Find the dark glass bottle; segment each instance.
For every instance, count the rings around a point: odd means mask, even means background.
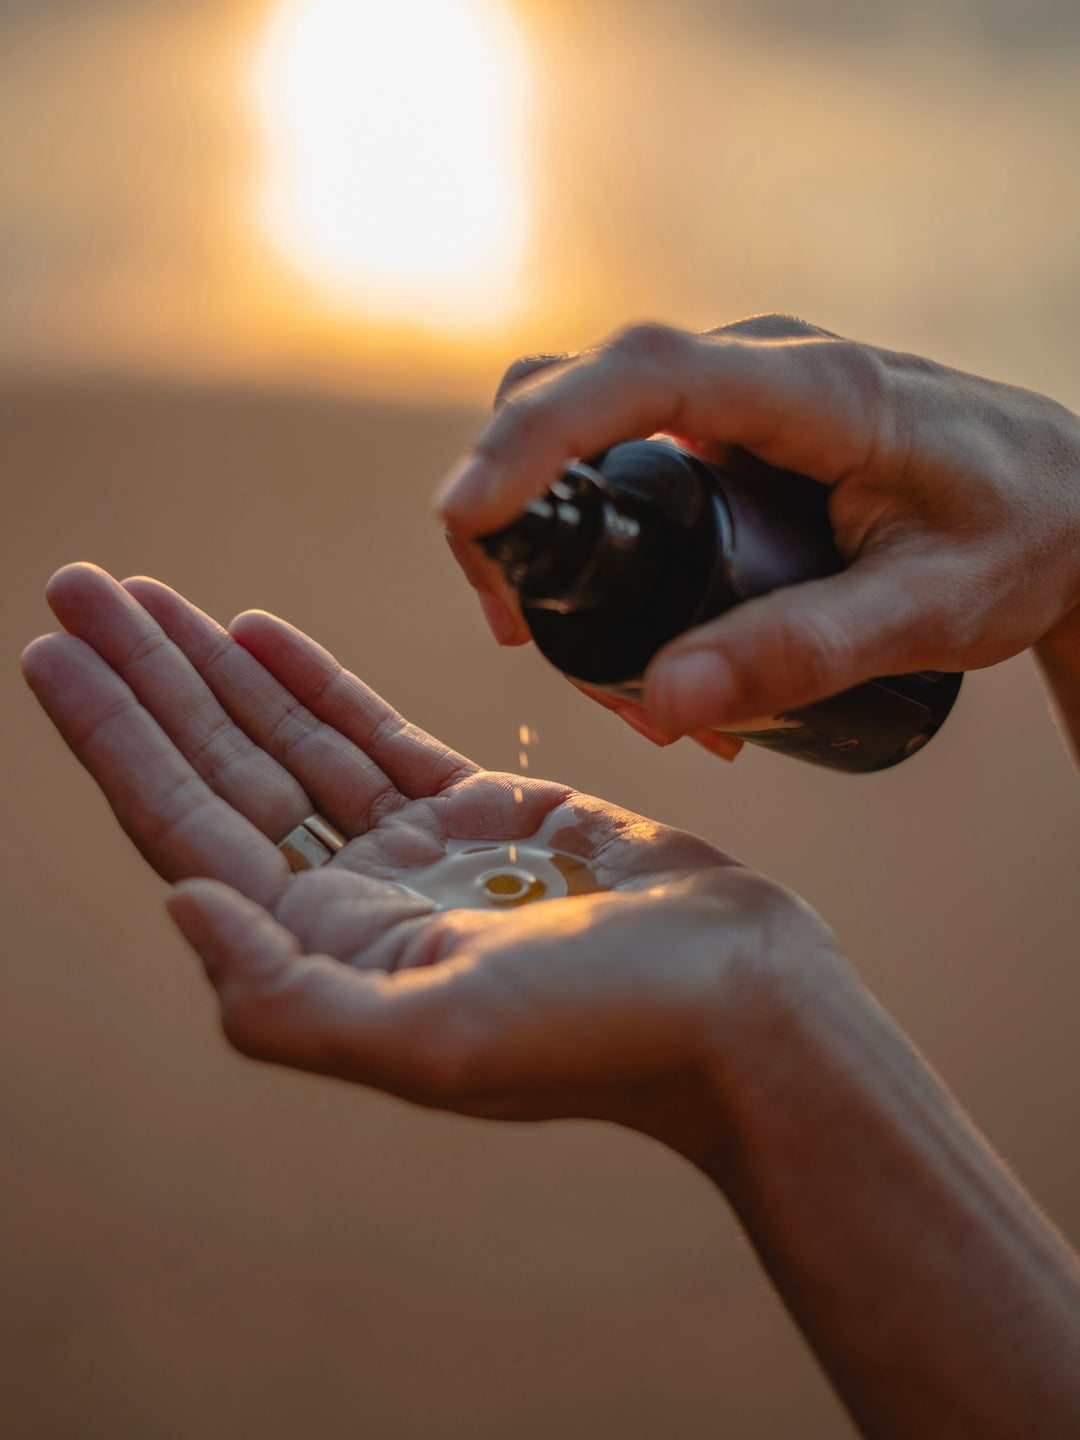
[[[479,540],[519,592],[524,617],[542,654],[567,675],[631,699],[640,699],[643,672],[656,652],[674,637],[748,599],[782,586],[833,574],[844,566],[833,539],[824,484],[747,460],[746,473],[709,464],[671,441],[651,438],[618,445],[585,463],[574,464],[512,524]],[[830,698],[729,732],[749,741],[837,770],[860,773],[891,767],[921,748],[943,723],[959,691],[961,673],[925,672],[876,678]]]

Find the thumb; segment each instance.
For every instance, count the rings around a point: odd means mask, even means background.
[[[181,932],[202,959],[212,982],[219,990],[230,981],[261,983],[273,981],[302,954],[294,936],[277,922],[265,909],[228,886],[214,880],[200,878],[181,881],[166,898],[166,908]]]
[[[785,587],[749,601],[677,639],[658,654],[646,674],[645,704],[661,725],[679,734],[705,726],[737,729],[740,722],[780,714],[827,697],[874,677],[933,666],[925,640],[927,588],[921,568],[884,557],[880,561],[867,559],[834,576]]]
[[[294,935],[265,910],[219,882],[201,879],[183,881],[166,901],[171,916],[202,959],[220,1001],[223,1029],[231,1044],[246,1056],[368,1084],[425,1104],[453,1105],[478,1032],[470,982],[456,984],[468,969],[432,964],[391,973],[362,970],[326,955],[304,955]]]

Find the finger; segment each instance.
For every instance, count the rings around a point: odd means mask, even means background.
[[[479,545],[447,530],[446,537],[452,551],[470,584],[476,591],[483,615],[497,643],[504,646],[521,645],[529,642],[531,635],[522,615],[518,593],[509,583],[501,566],[486,555]],[[497,410],[505,401],[509,393],[533,375],[570,359],[570,354],[546,354],[522,357],[509,367],[501,380],[492,407]]]
[[[372,759],[402,795],[413,799],[433,797],[480,768],[404,719],[387,702],[340,665],[323,647],[286,622],[259,610],[238,615],[229,628],[232,635],[295,699]]]
[[[843,337],[794,316],[771,313],[747,317],[715,327],[703,333],[709,335],[741,335],[761,339],[771,339],[815,336],[820,338],[839,339]],[[496,411],[512,393],[535,376],[556,366],[564,365],[591,352],[543,353],[521,357],[509,366],[498,386],[493,407]],[[707,453],[707,458],[718,461],[728,447],[709,442],[692,446]]]
[[[143,576],[124,581],[124,586],[154,618],[195,667],[224,708],[255,743],[296,779],[313,802],[306,813],[316,809],[349,837],[364,833],[380,817],[404,802],[392,782],[373,759],[334,727],[315,715],[255,657],[218,624],[167,586]]]
[[[666,747],[676,742],[680,737],[665,731],[651,721],[644,707],[629,704],[615,712],[620,720],[651,743],[659,747]]]
[[[198,880],[178,887],[167,903],[172,918],[202,959],[220,1000],[224,1030],[232,1044],[247,1056],[367,1084],[427,1104],[458,1089],[469,1033],[461,1020],[455,992],[468,967],[443,965],[388,975],[356,970],[326,956],[304,956],[294,935],[262,909],[224,886]]]
[[[177,885],[166,900],[166,908],[182,933],[201,956],[212,984],[220,991],[232,984],[253,986],[275,984],[303,954],[298,939],[263,907],[224,884],[207,879],[193,879]]]
[[[678,739],[678,735],[666,732],[652,719],[645,707],[607,692],[600,688],[573,678],[567,677],[582,694],[615,714],[631,728],[657,746],[666,746]]]
[[[475,542],[448,530],[447,536],[451,549],[470,583],[477,592],[481,607],[492,634],[500,645],[526,644],[531,637],[521,612],[517,591],[508,583],[503,568],[490,559]],[[839,337],[792,316],[760,315],[739,320],[707,332],[713,335],[745,335],[760,338],[790,338],[796,336]],[[498,410],[512,394],[541,373],[581,358],[582,352],[525,356],[514,362],[503,376],[496,394],[494,408]],[[681,436],[683,443],[713,464],[725,463],[731,459],[732,446],[713,440]],[[647,731],[624,715],[628,723],[652,740]]]
[[[436,908],[434,901],[384,879],[377,879],[345,865],[321,867],[298,876],[276,909],[276,917],[295,935],[306,953],[326,954],[359,968],[393,970],[402,942],[402,925],[426,920]]]
[[[744,747],[744,741],[733,736],[711,729],[702,729],[691,732],[691,737],[697,744],[715,756],[729,762],[733,761]]]
[[[516,517],[529,499],[549,486],[571,459],[592,455],[620,441],[661,431],[747,448],[769,463],[830,481],[865,464],[874,446],[883,408],[881,371],[869,349],[842,341],[812,337],[761,340],[730,334],[699,336],[656,325],[633,327],[599,350],[537,378],[509,398],[484,431],[471,454],[447,477],[439,504],[449,527],[466,538],[493,531]]]
[[[794,316],[784,314],[766,313],[747,317],[715,327],[704,333],[709,336],[745,337],[761,340],[776,340],[815,337],[821,339],[842,340],[842,336]],[[750,453],[737,445],[716,440],[681,435],[677,437],[683,445],[711,464],[744,472]]]
[[[537,354],[522,357],[512,363],[508,368],[499,384],[492,407],[498,409],[512,391],[517,388],[534,375],[557,365],[564,364],[574,358],[570,352]]]
[[[785,338],[814,336],[822,338],[841,339],[839,335],[792,315],[772,313],[766,313],[746,317],[714,327],[702,333],[708,335],[744,335],[756,338]],[[564,365],[592,351],[539,353],[528,355],[515,360],[507,369],[499,383],[494,400],[494,408],[498,408],[509,396],[511,392],[536,375],[555,366]]]
[[[509,583],[501,566],[486,555],[479,545],[447,530],[446,537],[452,551],[470,584],[477,593],[482,612],[497,643],[506,646],[529,643],[531,635],[522,615],[518,593]],[[532,376],[571,359],[570,354],[544,354],[522,357],[509,366],[498,387],[492,406],[496,410],[504,403],[508,395]]]
[[[644,706],[620,700],[595,687],[575,680],[570,680],[580,691],[614,713],[631,728],[658,747],[666,747],[676,742],[680,736],[664,729],[654,720]],[[709,752],[728,761],[734,760],[743,747],[744,741],[709,728],[692,732],[691,738]]]
[[[926,648],[926,581],[917,562],[884,557],[862,560],[835,576],[782,588],[747,602],[674,641],[654,659],[645,676],[647,704],[662,724],[680,733],[707,726],[738,729],[739,723],[778,714],[835,694],[872,677],[926,668],[948,669],[945,647],[938,656]]]
[[[287,883],[289,868],[279,849],[202,780],[125,683],[86,642],[67,634],[54,634],[35,640],[23,654],[23,669],[30,686],[73,752],[99,784],[124,830],[156,870],[168,880],[207,874],[226,881],[248,895],[269,903]]]
[[[51,608],[68,631],[90,644],[125,682],[187,760],[212,789],[273,840],[278,840],[313,811],[312,802],[296,779],[234,723],[195,668],[150,615],[120,584],[95,565],[78,564],[65,567],[52,576],[46,591]]]
[[[452,552],[470,584],[477,592],[484,615],[495,639],[501,645],[519,645],[529,642],[531,635],[522,615],[517,591],[508,581],[502,566],[488,556],[476,542],[455,535],[447,530],[446,537]]]

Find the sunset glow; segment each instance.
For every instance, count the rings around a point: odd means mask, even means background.
[[[462,330],[497,323],[512,309],[525,227],[523,140],[525,65],[510,17],[492,0],[284,0],[273,12],[255,67],[255,96],[267,150],[261,213],[270,238],[283,255],[337,304],[376,319]]]

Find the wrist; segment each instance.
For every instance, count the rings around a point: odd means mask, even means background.
[[[1062,670],[1080,677],[1080,603],[1064,615],[1035,646],[1036,655],[1044,666]]]
[[[694,1162],[732,1199],[745,1172],[759,1164],[770,1165],[789,1144],[792,1130],[802,1130],[816,1122],[815,1110],[825,1078],[840,1068],[854,1065],[853,1049],[864,1050],[874,1043],[867,1033],[885,1018],[854,972],[831,935],[821,926],[822,934],[774,945],[743,974],[722,1016],[712,1016],[703,1070],[705,1093],[717,1122],[708,1147],[704,1146]]]
[[[711,1092],[719,1121],[712,1150],[689,1156],[722,1189],[775,1285],[864,1434],[876,1436],[986,1434],[1033,1437],[1070,1433],[1080,1415],[1078,1371],[1080,1267],[928,1068],[836,951],[817,950],[796,975],[769,965],[714,1040]]]
[[[733,1167],[757,1132],[759,1111],[770,1107],[785,1108],[784,1091],[805,1082],[810,1051],[828,1039],[828,1011],[843,1003],[862,1003],[877,1008],[853,973],[834,936],[809,906],[777,885],[750,871],[741,871],[737,910],[721,901],[705,934],[711,954],[704,988],[694,1005],[690,1026],[694,1046],[691,1061],[631,1123],[682,1154],[727,1191]]]

